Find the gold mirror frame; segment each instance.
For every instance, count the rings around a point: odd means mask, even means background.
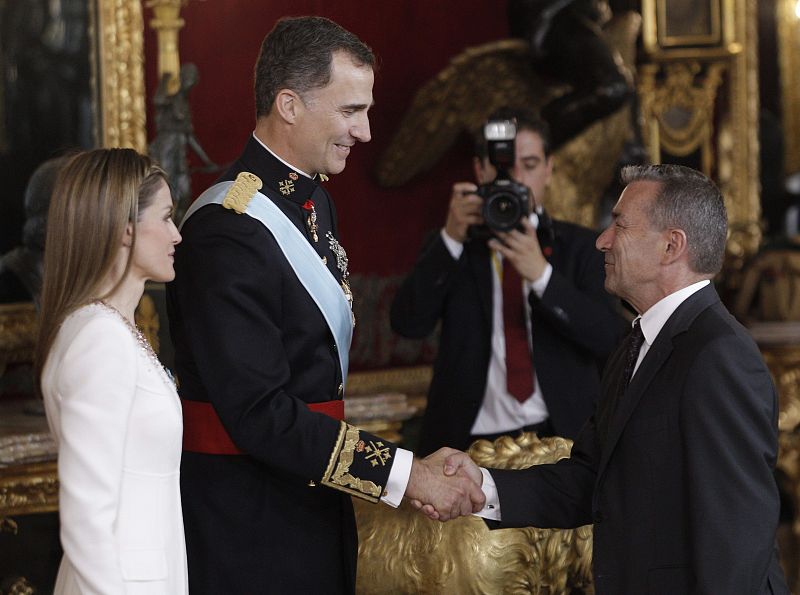
[[[660,45],[658,12],[667,0],[642,0],[643,28],[643,43],[648,63],[642,70],[669,70],[673,64],[683,64],[685,68],[691,61],[700,66],[704,72],[714,68],[724,68],[724,83],[714,95],[715,118],[719,117],[713,137],[707,143],[706,157],[709,170],[712,150],[716,173],[715,178],[724,196],[728,213],[730,234],[728,242],[729,269],[733,272],[740,270],[744,263],[757,252],[761,241],[760,216],[761,211],[759,174],[758,117],[757,0],[720,0],[720,23],[722,34],[719,44],[713,46],[677,47]],[[642,87],[648,77],[643,77],[639,88],[646,125],[658,126],[655,112],[662,112],[673,104],[658,101],[656,83]],[[651,160],[660,161],[659,151],[650,144]],[[699,99],[701,103],[708,101],[701,92]],[[652,113],[646,112],[649,105]]]
[[[789,175],[800,171],[800,19],[795,12],[797,0],[776,0],[776,27],[778,38],[779,73],[781,84],[781,96],[782,118],[784,137],[784,174]]]
[[[105,147],[130,147],[142,152],[146,151],[146,123],[144,80],[144,28],[141,2],[137,0],[98,0],[90,4],[90,55],[93,92],[97,111],[95,136],[98,145]],[[11,467],[0,470],[0,519],[9,514],[26,514],[57,511],[56,471],[54,462]],[[30,361],[36,336],[35,311],[32,303],[0,305],[0,370],[8,363]]]
[[[100,127],[99,144],[104,147],[130,147],[142,152],[146,152],[146,122],[144,80],[144,27],[141,2],[137,0],[97,0],[93,23],[97,28],[92,37],[95,69],[93,85],[98,102]]]

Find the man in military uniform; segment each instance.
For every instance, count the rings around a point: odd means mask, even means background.
[[[359,39],[324,17],[283,18],[265,38],[256,67],[256,127],[241,156],[215,186],[202,195],[188,212],[182,230],[184,240],[175,257],[177,280],[168,287],[169,314],[184,413],[184,449],[181,476],[190,588],[192,594],[354,592],[357,536],[350,495],[396,506],[404,496],[441,503],[446,517],[481,509],[484,500],[479,488],[464,476],[449,484],[441,473],[441,462],[414,460],[410,453],[341,421],[352,321],[346,252],[338,241],[334,204],[320,183],[343,169],[354,143],[371,140],[367,112],[372,103],[374,55]]]

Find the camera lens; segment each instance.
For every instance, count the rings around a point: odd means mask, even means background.
[[[516,227],[525,214],[519,197],[509,192],[500,191],[488,196],[485,200],[483,210],[483,216],[486,223],[490,228],[499,231],[509,231]]]

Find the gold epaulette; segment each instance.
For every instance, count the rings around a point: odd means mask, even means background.
[[[261,179],[253,173],[247,172],[240,172],[226,194],[223,201],[222,206],[228,209],[232,209],[237,213],[241,214],[245,212],[249,203],[255,195],[263,186]]]
[[[340,430],[327,467],[323,475],[321,484],[376,503],[382,495],[383,488],[372,480],[359,478],[360,473],[355,468],[360,467],[364,472],[363,463],[371,463],[366,467],[385,466],[392,457],[391,449],[384,446],[384,443],[371,441],[368,446],[362,439],[360,429],[344,422],[340,422]]]

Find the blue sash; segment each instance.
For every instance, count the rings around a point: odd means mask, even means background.
[[[336,343],[342,372],[343,385],[346,383],[353,329],[351,309],[342,289],[309,242],[297,228],[275,204],[261,192],[257,191],[244,212],[262,223],[274,237],[301,283],[318,307],[329,327]],[[199,209],[209,204],[222,204],[229,189],[235,182],[227,181],[216,184],[207,190],[193,202],[180,223],[180,230],[191,215]]]

